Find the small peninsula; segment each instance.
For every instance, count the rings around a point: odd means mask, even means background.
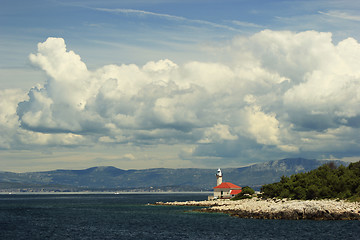
[[[347,167],[341,166],[337,166],[331,162],[314,170],[304,173],[295,174],[289,177],[283,176],[279,182],[265,185],[261,188],[261,194],[244,194],[247,187],[242,189],[235,197],[231,194],[232,189],[227,196],[222,188],[221,195],[214,191],[214,197],[207,201],[167,202],[159,202],[155,205],[186,206],[203,206],[204,208],[193,210],[200,212],[216,212],[223,213],[242,218],[271,219],[281,219],[298,220],[302,219],[315,220],[360,220],[360,162],[352,163]],[[214,190],[221,186],[222,175],[219,169],[217,175],[217,186]]]
[[[212,212],[225,213],[237,217],[244,218],[267,219],[279,219],[298,220],[302,219],[315,220],[360,220],[360,202],[350,202],[343,200],[298,200],[276,199],[267,199],[253,198],[251,199],[245,199],[236,201],[232,201],[227,199],[221,199],[210,201],[198,201],[176,202],[157,202],[156,205],[183,206],[201,206],[205,208],[196,209],[193,211],[202,212]]]

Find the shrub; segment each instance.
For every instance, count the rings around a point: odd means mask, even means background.
[[[232,199],[232,200],[236,200],[247,199],[252,198],[252,195],[256,192],[253,189],[247,186],[246,186],[242,188],[242,192],[238,194],[233,198]]]

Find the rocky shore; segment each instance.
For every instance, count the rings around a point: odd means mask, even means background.
[[[157,202],[156,205],[185,206],[203,206],[204,208],[194,210],[194,211],[205,212],[216,212],[229,214],[232,216],[243,218],[271,219],[282,219],[297,220],[301,219],[318,220],[360,220],[360,202],[350,202],[342,200],[338,201],[334,200],[311,200],[301,201],[303,200],[269,199],[265,200],[257,198],[253,198],[251,199],[247,199],[235,201],[225,200],[201,201],[173,202]]]

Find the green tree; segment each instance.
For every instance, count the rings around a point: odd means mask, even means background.
[[[242,188],[242,192],[239,194],[244,194],[242,195],[247,194],[252,195],[256,192],[251,188],[252,187],[246,186]]]
[[[317,186],[316,185],[312,185],[308,187],[306,194],[306,199],[315,199],[319,198],[320,194],[320,192]]]
[[[290,198],[290,193],[289,189],[285,188],[281,191],[281,192],[279,196],[281,198]]]
[[[295,188],[294,191],[294,195],[296,199],[300,199],[305,200],[306,198],[306,192],[305,188],[304,188],[300,186],[299,186]]]
[[[251,187],[247,186],[245,186],[244,188],[243,186],[241,193],[237,194],[234,198],[231,199],[233,200],[237,200],[251,198],[251,194],[252,196],[255,192]]]

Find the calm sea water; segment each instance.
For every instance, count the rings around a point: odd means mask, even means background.
[[[360,221],[308,221],[239,219],[222,214],[212,213],[199,213],[187,212],[195,207],[152,206],[146,204],[158,201],[171,201],[204,200],[208,196],[204,194],[68,194],[29,194],[17,195],[0,195],[0,239],[147,239],[360,239]]]

